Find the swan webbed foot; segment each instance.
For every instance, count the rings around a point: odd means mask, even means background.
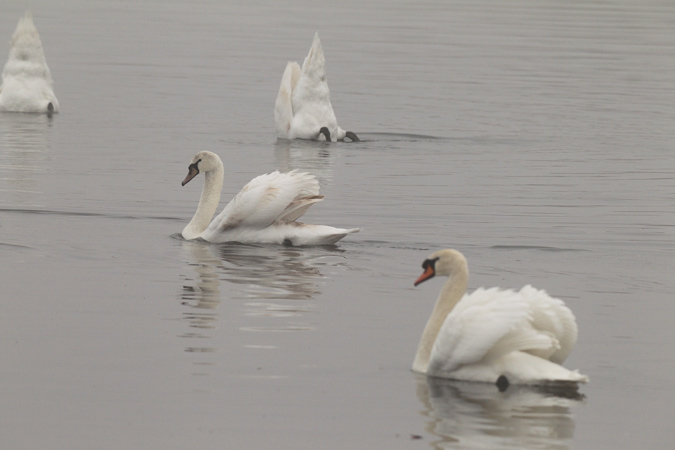
[[[47,113],[48,117],[51,117],[54,111],[54,107],[52,102],[49,102],[47,106]]]
[[[496,383],[495,383],[500,393],[501,392],[505,392],[508,388],[510,384],[507,377],[503,375],[502,375],[497,379]]]
[[[319,130],[319,134],[317,135],[317,139],[322,133],[325,137],[327,142],[331,142],[331,139],[330,132],[327,127],[323,127]]]
[[[293,243],[292,243],[291,239],[287,238],[283,240],[282,245],[283,245],[287,247],[293,247]]]
[[[360,140],[356,134],[350,131],[347,131],[345,137],[350,139],[353,142],[360,142]]]

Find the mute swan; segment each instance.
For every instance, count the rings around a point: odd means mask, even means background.
[[[324,140],[333,142],[342,141],[345,137],[353,141],[359,141],[358,137],[352,132],[346,131],[339,127],[330,100],[330,93],[326,79],[325,64],[325,59],[318,32],[316,32],[312,45],[301,69],[297,62],[288,62],[282,78],[274,113],[278,139],[295,139]]]
[[[321,225],[313,225],[296,222],[313,204],[322,200],[323,196],[319,195],[319,183],[312,174],[294,171],[283,173],[277,171],[254,178],[232,199],[215,219],[211,220],[219,204],[223,182],[224,170],[222,161],[215,153],[203,151],[196,154],[191,161],[188,174],[182,183],[183,186],[201,172],[205,172],[205,182],[197,210],[193,218],[182,232],[182,236],[188,240],[200,238],[209,242],[271,243],[295,246],[325,245],[333,244],[349,234],[359,231],[359,228],[345,229]]]
[[[513,384],[528,384],[533,385],[586,383],[589,378],[575,371],[571,371],[559,365],[566,359],[577,339],[577,327],[574,315],[561,300],[550,297],[546,292],[527,285],[519,291],[480,288],[470,294],[465,293],[468,282],[468,266],[465,257],[457,250],[447,249],[433,253],[423,264],[424,272],[415,282],[415,286],[437,275],[450,276],[441,291],[421,338],[413,365],[413,370],[430,376],[461,380],[497,383],[500,388]]]
[[[47,65],[40,37],[34,25],[31,13],[27,12],[19,21],[12,38],[10,53],[2,74],[3,81],[0,87],[0,111],[39,113],[54,113],[59,111],[59,105],[53,91],[53,82],[50,71]]]

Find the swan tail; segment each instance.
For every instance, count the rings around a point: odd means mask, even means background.
[[[302,65],[302,71],[305,75],[322,74],[325,76],[324,65],[325,67],[325,57],[319,37],[318,30],[315,34],[312,45],[309,52]]]
[[[520,384],[529,384],[540,385],[560,383],[587,383],[590,379],[576,370],[570,370],[558,364],[552,362],[524,352],[514,352],[501,358],[495,364],[511,383]]]
[[[442,371],[427,374],[443,378],[480,382],[495,383],[504,378],[509,384],[522,385],[533,385],[538,386],[576,384],[589,382],[589,378],[575,370],[571,370],[547,360],[524,352],[516,351],[503,356],[493,361],[467,365],[461,367],[453,371]]]
[[[360,231],[360,228],[354,228],[350,229],[344,229],[340,232],[328,235],[323,238],[325,244],[327,245],[334,244],[343,238],[350,234]]]

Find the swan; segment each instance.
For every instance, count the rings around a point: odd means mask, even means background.
[[[232,199],[215,219],[211,220],[219,204],[224,174],[223,164],[219,156],[209,151],[201,151],[192,158],[187,176],[182,183],[183,186],[201,172],[205,173],[205,182],[195,215],[182,232],[183,238],[190,240],[200,238],[209,242],[217,243],[228,242],[278,244],[293,246],[328,245],[333,244],[349,234],[358,232],[359,228],[346,229],[320,225],[313,225],[296,222],[313,204],[322,200],[323,196],[319,194],[319,183],[312,174],[295,171],[284,173],[277,171],[254,178]]]
[[[458,250],[446,249],[431,254],[422,264],[424,271],[415,282],[415,286],[437,275],[448,276],[421,337],[413,365],[413,371],[436,377],[472,381],[496,383],[502,389],[510,384],[547,385],[587,383],[588,377],[576,371],[569,370],[559,365],[566,359],[577,339],[577,327],[574,315],[562,300],[550,297],[546,292],[526,285],[520,291],[480,288],[469,294],[465,293],[468,283],[468,266],[465,258]]]
[[[334,142],[343,140],[347,138],[354,142],[360,139],[352,132],[343,130],[338,124],[330,100],[330,93],[326,79],[325,64],[325,59],[318,32],[316,32],[309,52],[301,68],[297,62],[288,62],[281,81],[280,87],[276,101],[274,114],[278,138],[291,139],[324,140]]]
[[[56,113],[59,109],[59,105],[53,91],[53,82],[50,71],[47,65],[40,37],[34,25],[31,14],[29,10],[19,21],[11,41],[11,47],[8,59],[4,67],[0,89],[0,111],[39,113]]]

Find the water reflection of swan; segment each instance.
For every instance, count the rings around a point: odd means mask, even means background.
[[[275,157],[276,167],[281,171],[299,170],[309,172],[316,176],[322,186],[328,184],[332,181],[335,162],[336,160],[336,153],[330,150],[327,143],[318,143],[313,141],[295,140],[277,140],[275,147]]]
[[[554,449],[562,450],[570,448],[575,426],[570,407],[582,403],[582,398],[575,390],[555,391],[529,386],[511,386],[504,392],[500,392],[495,385],[448,380],[417,375],[417,395],[424,408],[422,414],[428,418],[426,428],[429,433],[438,437],[431,445],[434,449]]]
[[[279,246],[261,246],[238,244],[216,245],[203,242],[185,241],[182,244],[186,260],[194,273],[185,275],[181,295],[182,302],[191,309],[186,315],[191,327],[201,329],[214,328],[218,320],[217,308],[222,301],[221,282],[228,282],[227,298],[244,300],[248,316],[278,317],[303,316],[315,307],[309,302],[320,293],[320,282],[323,277],[319,267],[334,264],[334,257],[342,258],[340,249],[314,248],[291,248]],[[275,330],[299,330],[307,327],[284,323],[274,327]],[[265,331],[257,326],[256,331]]]
[[[35,115],[3,113],[0,122],[0,191],[9,192],[13,194],[15,202],[23,206],[39,206],[39,200],[42,194],[39,188],[40,175],[47,171],[46,164],[49,160],[50,135],[52,126],[52,119],[45,115]]]
[[[220,282],[218,277],[217,268],[221,261],[213,256],[207,247],[196,242],[186,241],[183,244],[183,250],[189,265],[194,271],[196,276],[186,274],[181,294],[182,304],[189,307],[183,317],[189,324],[191,331],[186,332],[182,337],[193,338],[208,338],[205,332],[210,329],[215,328],[219,318],[216,309],[221,302],[220,293]],[[204,345],[191,345],[186,348],[186,352],[210,353],[215,351],[215,347]]]

